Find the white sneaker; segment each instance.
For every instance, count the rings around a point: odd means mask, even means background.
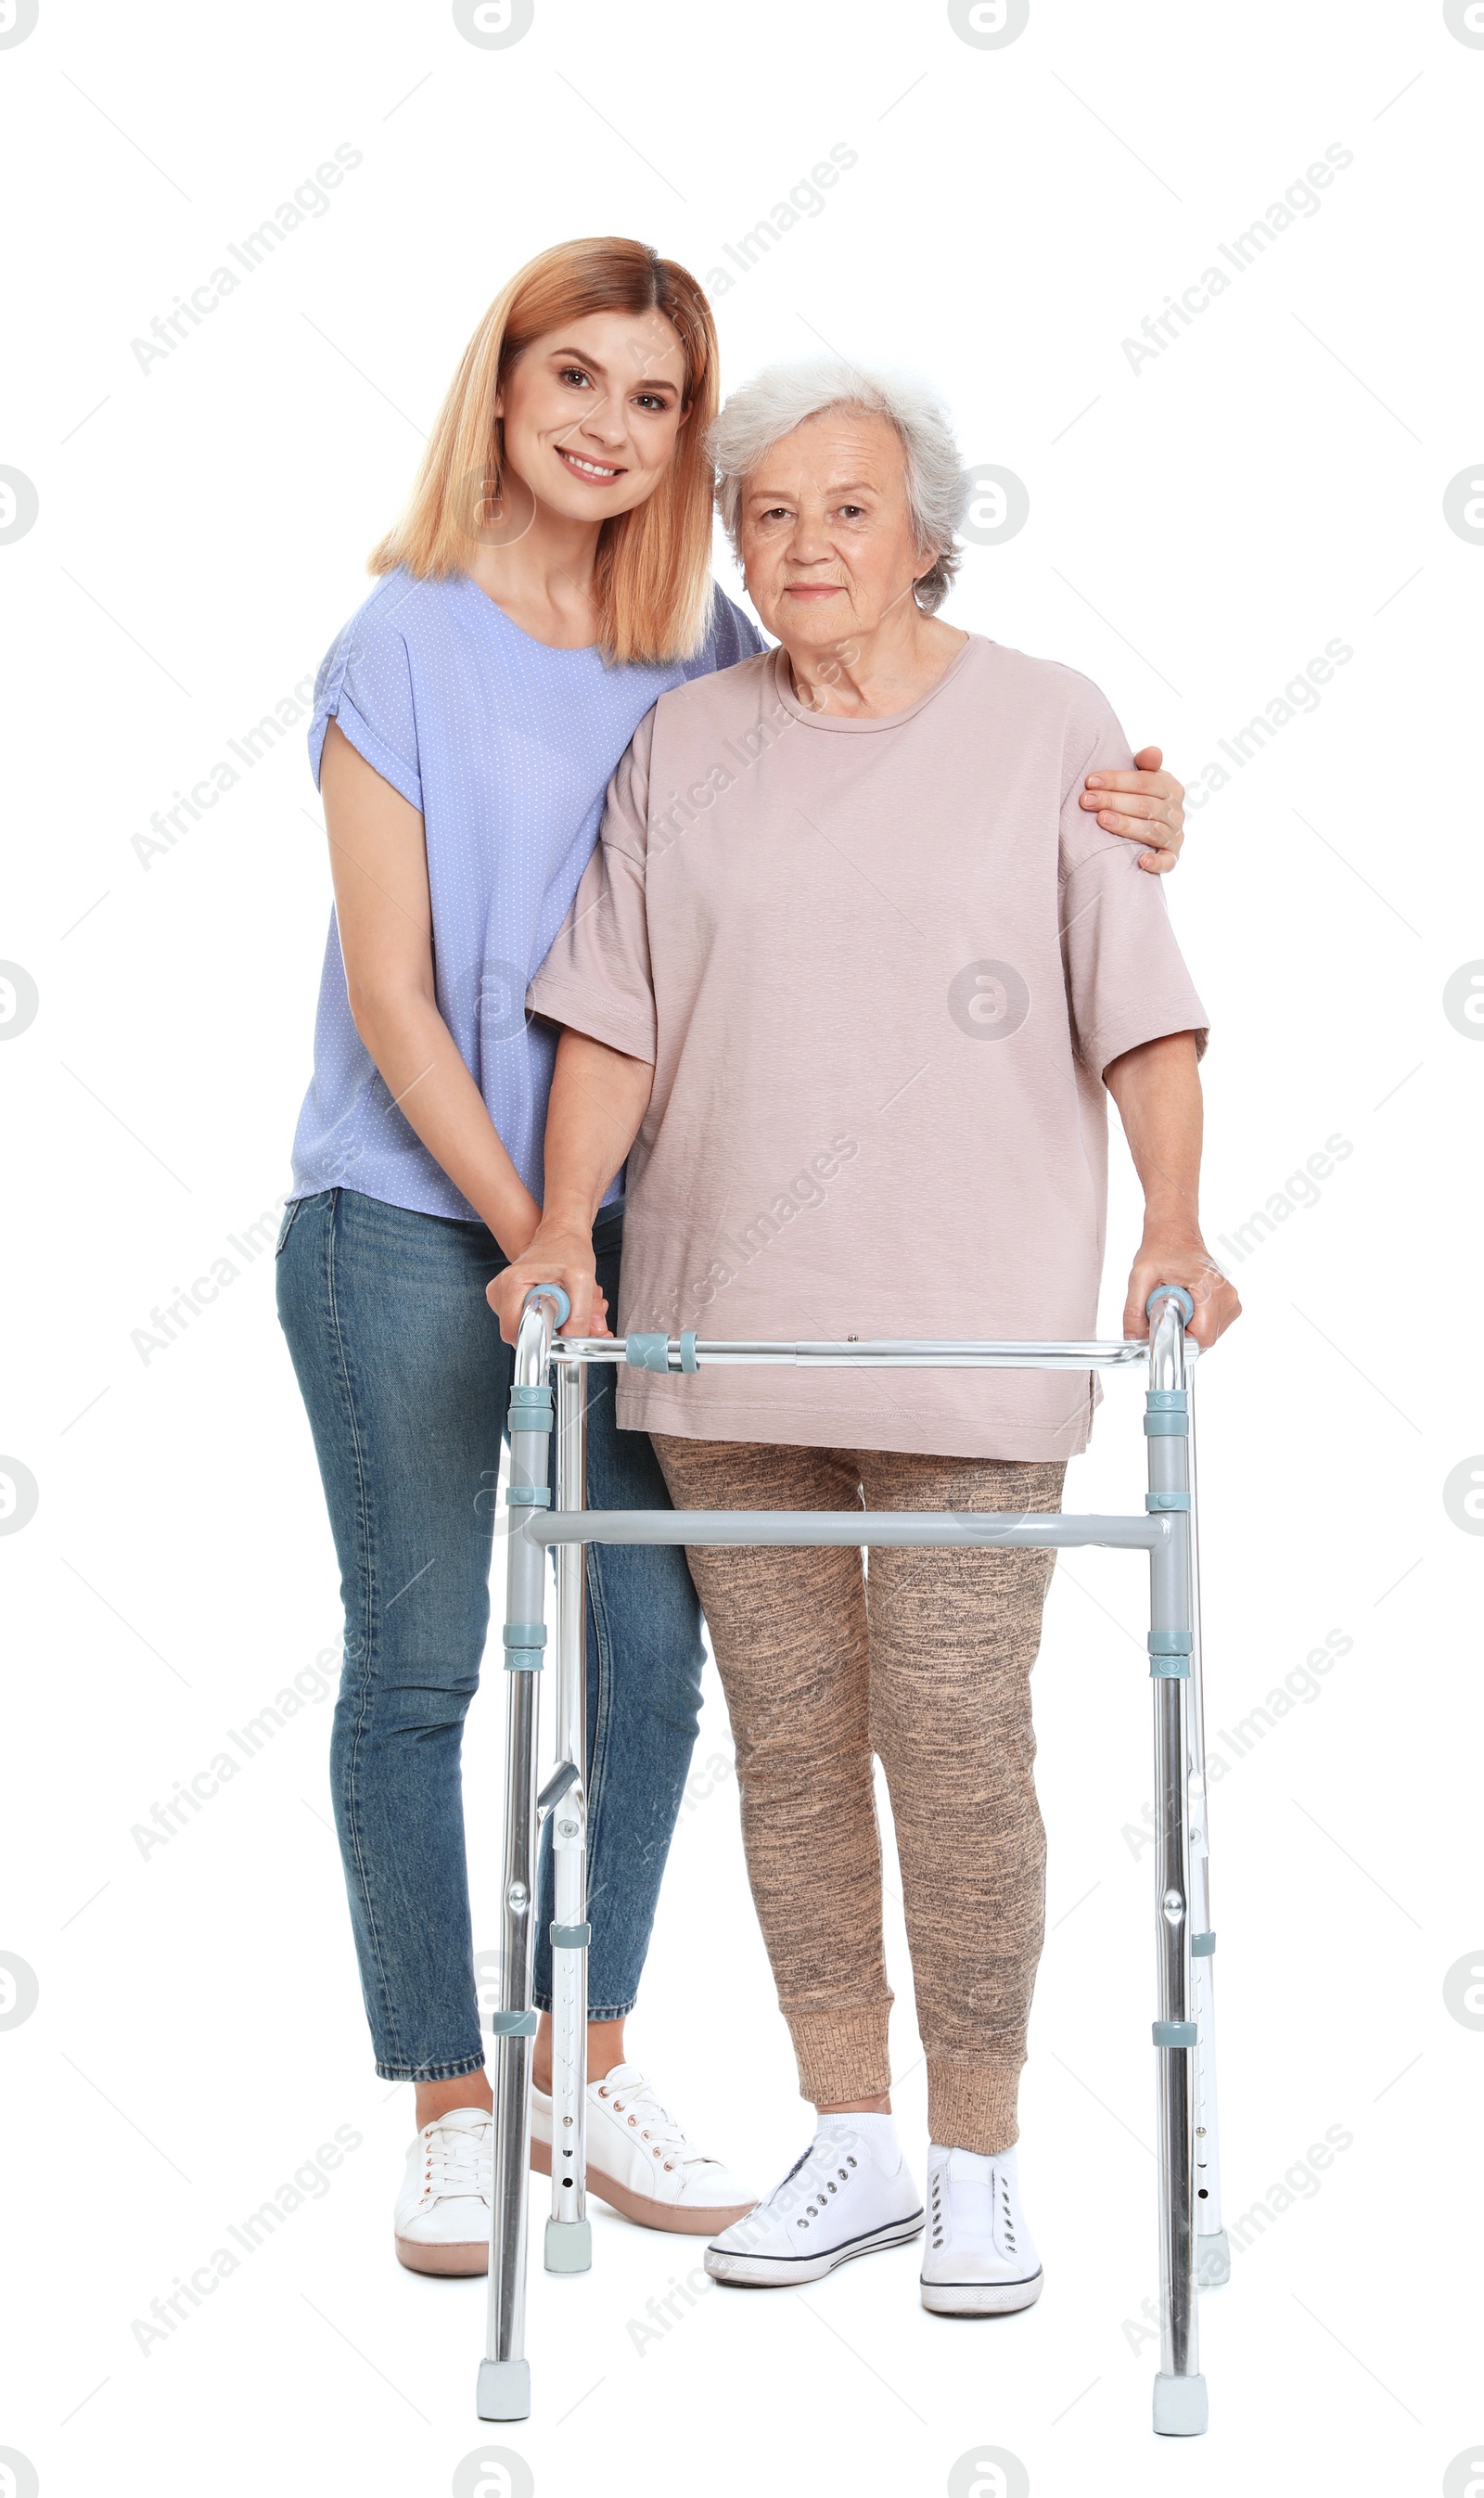
[[[423,2128],[408,2152],[404,2180],[395,2207],[396,2253],[400,2261],[410,2270],[438,2275],[469,2275],[487,2272],[491,2227],[493,2120],[489,2110],[469,2106],[450,2111]]]
[[[924,2217],[918,2191],[903,2160],[890,2117],[842,2115],[823,2119],[813,2144],[756,2210],[728,2229],[705,2252],[705,2271],[719,2282],[749,2286],[782,2286],[818,2280],[852,2258],[909,2241],[919,2234]]]
[[[639,2225],[674,2233],[711,2235],[754,2208],[758,2196],[718,2160],[695,2149],[638,2068],[624,2063],[587,2086],[587,2185],[590,2192]],[[551,2097],[532,2087],[531,2165],[544,2175],[551,2172],[552,2106]]]
[[[928,2222],[920,2282],[922,2307],[940,2315],[1006,2314],[1029,2306],[1040,2297],[1044,2282],[1042,2267],[1020,2205],[1015,2150],[984,2156],[934,2144],[929,2147]]]

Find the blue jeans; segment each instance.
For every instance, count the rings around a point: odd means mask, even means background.
[[[310,1423],[340,1568],[346,1640],[331,1751],[334,1803],[377,2072],[390,2079],[442,2079],[483,2066],[474,1981],[462,1802],[461,1737],[486,1643],[497,1476],[513,1362],[484,1292],[506,1261],[484,1225],[427,1216],[340,1187],[289,1204],[277,1249],[277,1305]],[[588,1557],[588,1760],[590,1798],[590,2017],[615,2019],[632,2007],[696,1732],[702,1655],[699,1609],[681,1550],[591,1547]],[[647,1435],[616,1428],[611,1369],[590,1374],[589,1495],[591,1506],[669,1507],[669,1497]],[[550,1847],[542,1851],[534,2000],[550,2009]],[[598,1282],[617,1308],[622,1209],[596,1225]]]

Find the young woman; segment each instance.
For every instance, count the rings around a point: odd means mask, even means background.
[[[558,245],[514,276],[475,330],[437,421],[407,514],[371,558],[381,583],[338,639],[319,673],[310,748],[325,804],[336,901],[278,1260],[279,1311],[308,1413],[340,1565],[346,1645],[332,1753],[335,1807],[377,2072],[415,2083],[417,2128],[396,2211],[397,2253],[413,2270],[479,2272],[488,2259],[491,2096],[477,2020],[461,1803],[461,1732],[485,1648],[495,1492],[511,1363],[484,1293],[536,1232],[555,1036],[525,1016],[525,991],[562,924],[596,844],[606,784],[640,721],[665,690],[760,652],[762,637],[708,579],[713,480],[704,441],[718,402],[717,342],[708,304],[694,278],[637,242],[610,238]],[[591,1891],[589,2157],[593,2190],[647,2226],[710,2236],[752,2206],[753,2193],[690,2142],[623,2049],[695,1733],[702,1650],[697,1602],[680,1552],[605,1549],[590,1554],[588,1622]],[[1134,772],[1108,774],[1081,801],[1160,873],[1179,850],[1182,792],[1149,749]],[[647,1437],[616,1426],[611,1393],[591,1396],[590,1496],[597,1506],[667,1505],[668,1492]],[[621,1174],[603,1194],[591,1233],[601,1306],[617,1303],[623,1205]],[[535,2051],[534,2159],[550,2161],[550,2031],[544,2017]],[[537,1920],[536,2002],[550,2012],[548,1860]]]

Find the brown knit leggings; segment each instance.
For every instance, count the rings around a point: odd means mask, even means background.
[[[1048,1551],[872,1549],[868,1581],[859,1549],[710,1548],[688,1550],[731,1715],[750,1882],[807,2099],[823,2106],[870,2098],[889,2089],[881,1855],[873,1791],[872,1751],[886,1768],[899,1853],[933,2141],[986,2154],[1017,2139],[1016,2098],[1032,1988],[1043,1938],[1045,1839],[1034,1787],[1029,1681],[1053,1557]],[[1059,1510],[1065,1465],[654,1436],[654,1444],[677,1508]]]

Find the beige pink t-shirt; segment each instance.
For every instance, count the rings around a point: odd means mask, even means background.
[[[1078,802],[1087,770],[1130,766],[1128,743],[1102,694],[1079,673],[972,635],[936,687],[905,713],[861,721],[810,712],[796,699],[782,652],[771,652],[667,692],[639,727],[611,783],[601,837],[563,930],[528,993],[533,1010],[655,1065],[653,1097],[629,1160],[619,1330],[696,1330],[702,1339],[1084,1338],[1094,1333],[1106,1218],[1107,1064],[1136,1044],[1207,1023],[1170,926],[1161,881],[1137,868],[1137,846],[1102,831]],[[690,1436],[1014,1458],[1062,1458],[1086,1446],[1095,1381],[1084,1373],[804,1370],[771,1367],[618,1373],[619,1425]]]

